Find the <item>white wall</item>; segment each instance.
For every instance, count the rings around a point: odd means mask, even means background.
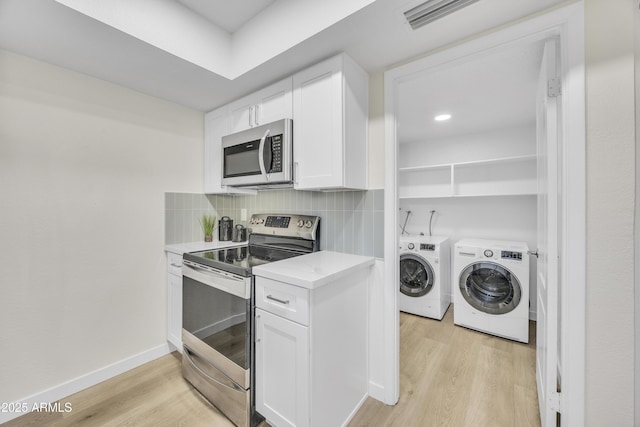
[[[385,171],[384,153],[385,147],[384,118],[384,73],[380,71],[375,73],[370,74],[369,81],[370,90],[369,95],[369,132],[368,136],[369,144],[368,148],[369,164],[369,189],[384,189]]]
[[[2,208],[0,216],[0,257],[4,266],[0,283],[0,321],[2,325],[0,377],[0,402],[12,402],[166,343],[166,268],[164,251],[164,191],[202,192],[203,114],[105,82],[0,50],[0,197]]]
[[[634,98],[633,11],[636,1],[585,0],[586,34],[587,168],[587,299],[586,418],[589,426],[616,425],[634,425],[633,403],[634,355],[633,265],[634,175],[635,144],[634,135]]]

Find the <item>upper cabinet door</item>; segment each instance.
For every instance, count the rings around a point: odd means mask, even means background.
[[[254,119],[255,125],[261,125],[285,118],[291,119],[293,115],[292,86],[292,78],[290,77],[256,92],[255,97],[257,101],[254,108]]]
[[[230,133],[234,133],[284,118],[292,118],[292,78],[285,79],[235,101],[228,105],[230,121]]]
[[[233,102],[228,105],[229,117],[229,123],[230,127],[228,133],[235,133],[249,128],[255,126],[253,122],[253,109],[254,107],[252,95],[250,95]]]
[[[334,57],[294,75],[293,81],[294,89],[294,161],[295,165],[294,172],[295,188],[300,189],[312,189],[340,186],[343,176],[343,153],[342,149],[343,133],[343,107],[342,103],[343,83],[342,62],[340,57]]]
[[[368,172],[367,139],[368,113],[368,74],[347,56],[340,54],[298,73],[293,76],[294,175],[295,189],[317,190],[328,189],[366,189]]]
[[[205,114],[204,168],[204,192],[208,194],[224,192],[221,184],[222,174],[222,152],[221,137],[229,133],[229,128],[228,111],[226,107],[222,107]]]

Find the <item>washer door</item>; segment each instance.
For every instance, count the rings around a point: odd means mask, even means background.
[[[433,287],[435,277],[431,265],[423,258],[410,253],[400,255],[400,291],[404,294],[411,297],[420,297],[426,295]]]
[[[515,309],[520,302],[522,292],[521,285],[517,277],[504,267],[496,263],[483,261],[474,263],[468,266],[462,271],[459,281],[459,288],[464,299],[473,307],[483,312],[491,314],[503,314],[508,313]]]

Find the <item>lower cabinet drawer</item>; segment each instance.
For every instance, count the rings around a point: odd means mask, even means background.
[[[308,289],[261,277],[256,277],[255,286],[255,290],[256,306],[264,310],[306,326],[309,326],[309,291]]]
[[[167,252],[168,264],[168,272],[172,274],[182,276],[182,255],[176,254],[171,252]]]

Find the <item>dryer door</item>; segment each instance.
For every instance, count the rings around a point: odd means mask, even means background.
[[[404,294],[411,297],[420,297],[426,295],[433,287],[435,278],[433,270],[428,261],[421,257],[410,253],[400,255],[400,291]]]
[[[513,274],[505,267],[493,262],[482,261],[471,264],[462,271],[459,281],[459,287],[462,295],[467,302],[473,307],[483,312],[491,314],[502,314],[509,313],[517,307],[521,299],[522,292],[521,285],[517,277]]]

